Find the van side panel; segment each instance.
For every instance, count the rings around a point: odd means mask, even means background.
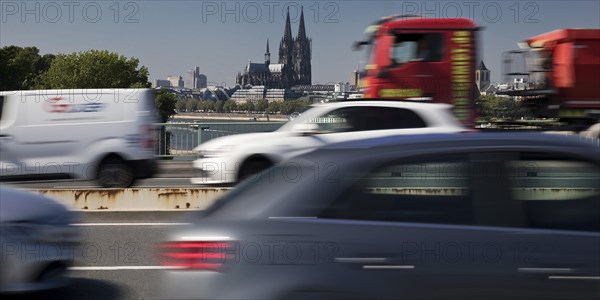
[[[143,89],[92,89],[88,90],[66,90],[20,91],[6,96],[10,112],[17,116],[11,124],[2,119],[2,135],[10,137],[11,143],[2,146],[3,154],[0,172],[0,176],[67,174],[75,178],[94,179],[96,168],[103,158],[112,153],[117,154],[125,161],[154,160],[153,148],[143,147],[140,141],[144,133],[141,129],[153,126],[155,121],[153,108],[154,102],[151,91]],[[5,158],[4,151],[9,154]]]

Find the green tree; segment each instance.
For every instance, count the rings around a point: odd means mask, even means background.
[[[294,112],[302,112],[307,109],[310,105],[310,102],[307,100],[298,100],[294,101]]]
[[[223,112],[224,101],[220,100],[219,100],[215,102],[213,108],[215,112],[219,112],[219,113]]]
[[[200,102],[196,99],[188,99],[186,105],[186,110],[189,112],[194,112],[197,108],[198,102]]]
[[[280,103],[278,102],[272,102],[270,103],[269,103],[266,111],[268,112],[266,113],[276,113],[280,111]]]
[[[255,110],[254,107],[254,103],[249,101],[246,102],[238,105],[238,110],[240,110],[246,112],[251,112]]]
[[[266,111],[269,104],[267,100],[263,99],[257,101],[255,105],[255,110],[259,112],[264,112]]]
[[[25,90],[33,88],[40,74],[48,69],[54,57],[51,53],[43,56],[39,56],[39,50],[35,47],[29,47],[7,46],[0,48],[0,79],[0,90]]]
[[[162,123],[166,123],[170,117],[176,114],[175,110],[177,101],[175,95],[166,90],[161,89],[156,93],[155,99],[159,115],[159,121]],[[170,150],[171,132],[168,132],[164,126],[160,126],[158,131],[159,136],[156,144],[159,155],[170,155]]]
[[[231,99],[230,99],[226,101],[223,106],[223,110],[226,112],[232,112],[236,110],[237,108],[237,104],[235,100]]]
[[[170,117],[176,114],[175,110],[177,101],[175,95],[166,90],[159,90],[155,98],[156,103],[159,114],[159,121],[162,123],[166,123]]]
[[[58,54],[53,60],[48,70],[40,75],[36,88],[45,89],[95,88],[148,88],[152,86],[148,81],[148,69],[144,66],[139,67],[139,60],[135,58],[127,58],[116,53],[105,50],[91,50],[82,52],[67,54]]]
[[[196,109],[205,112],[207,112],[213,109],[213,105],[212,101],[208,100],[202,100],[197,103],[197,105]]]
[[[522,103],[506,97],[499,97],[491,95],[487,95],[481,97],[477,103],[480,117],[494,119],[518,119],[522,117],[530,117],[531,115],[530,111]]]
[[[290,114],[294,112],[295,110],[295,101],[284,101],[280,103],[280,107],[279,107],[282,114]]]
[[[176,105],[176,109],[180,112],[187,109],[186,108],[187,100],[179,99],[181,100],[177,100]]]
[[[245,105],[246,105],[246,109],[244,109],[248,112],[252,112],[255,111],[255,104],[253,102],[247,101]]]

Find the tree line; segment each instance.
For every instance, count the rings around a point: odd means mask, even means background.
[[[297,100],[278,102],[269,102],[265,99],[262,99],[255,102],[249,101],[242,103],[237,103],[233,98],[226,101],[220,100],[216,101],[206,100],[191,99],[182,99],[178,100],[175,106],[179,112],[187,111],[188,112],[194,112],[198,111],[205,112],[231,113],[235,112],[260,113],[269,113],[273,114],[277,113],[284,114],[291,114],[295,112],[300,112],[306,109],[311,104],[306,100]]]
[[[0,48],[0,75],[3,79],[0,83],[0,91],[14,90],[47,89],[73,89],[96,88],[148,88],[152,86],[148,79],[149,72],[146,66],[139,66],[139,60],[135,57],[130,58],[105,50],[90,50],[70,53],[48,54],[41,55],[39,49],[35,47],[21,47],[12,45]]]

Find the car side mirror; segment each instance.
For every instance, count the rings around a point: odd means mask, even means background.
[[[367,42],[365,41],[355,41],[357,42],[353,42],[352,46],[352,50],[354,51],[358,51],[362,50],[363,46],[367,44]]]

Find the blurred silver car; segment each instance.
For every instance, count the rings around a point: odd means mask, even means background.
[[[600,148],[579,139],[542,134],[498,133],[475,133],[391,137],[350,142],[328,146],[278,165],[245,182],[190,221],[194,225],[175,231],[159,248],[160,262],[171,269],[164,274],[162,298],[233,299],[599,299],[600,289]]]
[[[75,249],[81,238],[79,230],[71,225],[76,217],[75,213],[68,210],[62,205],[47,197],[1,185],[0,190],[0,242],[1,246],[0,279],[0,293],[7,293],[31,292],[56,288],[64,286],[68,283],[68,279],[65,275],[68,267],[72,265]]]

